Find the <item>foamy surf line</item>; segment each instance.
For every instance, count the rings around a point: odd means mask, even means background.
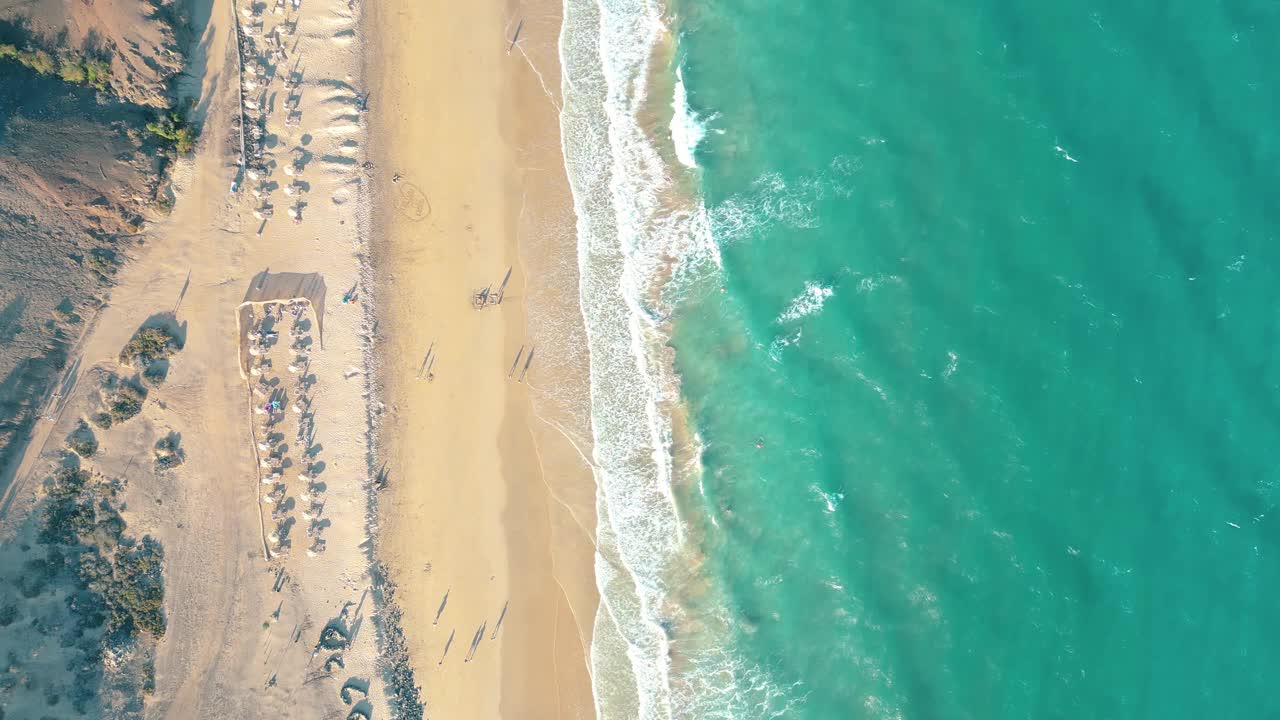
[[[673,113],[670,129],[677,159],[688,168],[697,167],[696,156],[697,148],[707,131],[706,124],[689,105],[688,92],[684,79],[682,68],[676,67],[676,80],[672,105]]]
[[[617,171],[626,167],[651,179],[660,169],[649,155],[642,133],[629,116],[634,106],[618,88],[649,66],[649,55],[663,29],[658,7],[633,1],[612,9],[566,0],[560,45],[564,100],[561,116],[562,143],[577,219],[581,307],[588,339],[598,521],[595,571],[601,599],[595,622],[591,652],[593,687],[598,717],[672,718],[666,636],[655,614],[662,601],[661,578],[666,560],[675,553],[676,515],[670,491],[670,460],[662,455],[664,428],[656,408],[658,392],[646,355],[637,292],[643,279],[636,265],[639,235],[632,222],[649,214],[642,197],[627,197],[627,178]]]
[[[658,45],[668,37],[664,6],[652,0],[623,0],[602,5],[586,0],[565,0],[560,45],[564,104],[560,114],[563,151],[577,218],[580,304],[587,336],[597,505],[596,579],[601,598],[591,645],[592,680],[598,717],[651,719],[736,717],[752,705],[738,687],[768,687],[767,674],[732,654],[723,633],[702,632],[694,643],[687,632],[674,639],[669,629],[696,626],[708,617],[691,618],[673,603],[667,580],[680,574],[695,548],[688,547],[671,487],[679,472],[673,461],[672,409],[679,401],[679,384],[668,350],[668,322],[683,286],[720,266],[719,251],[711,236],[709,215],[698,198],[674,205],[671,198],[681,196],[659,149],[637,119],[649,102],[647,82]],[[688,106],[687,89],[681,74],[672,99],[675,153],[682,164],[692,166],[702,127]],[[726,612],[714,611],[708,621],[720,628],[732,622]],[[679,654],[682,669],[673,671],[672,654]]]

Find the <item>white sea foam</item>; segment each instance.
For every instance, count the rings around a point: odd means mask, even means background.
[[[851,197],[855,190],[853,179],[863,166],[861,158],[841,155],[832,159],[827,168],[810,176],[799,178],[789,183],[778,173],[765,173],[755,180],[747,191],[722,201],[708,211],[708,222],[717,241],[722,244],[730,243],[748,236],[761,227],[778,225],[799,229],[816,228],[819,224],[815,204],[825,198],[829,191],[842,198]]]
[[[814,488],[822,500],[826,513],[831,514],[835,513],[837,509],[844,499],[844,494],[840,492],[827,492],[818,488]]]
[[[834,295],[834,289],[830,286],[826,286],[811,281],[805,283],[805,290],[790,302],[787,308],[776,318],[779,324],[789,323],[820,312],[827,300]]]
[[[688,94],[681,67],[677,67],[672,106],[674,114],[669,124],[677,158],[684,166],[692,168],[697,166],[695,155],[697,148],[707,131],[706,124],[690,106],[688,102]]]
[[[942,375],[945,378],[950,377],[957,371],[959,358],[955,351],[947,351],[948,361],[946,368],[943,370]]]
[[[802,329],[798,328],[793,332],[775,337],[771,342],[768,349],[768,354],[771,360],[776,363],[781,361],[782,352],[787,348],[798,343],[802,336]]]
[[[862,275],[858,273],[853,274],[859,277],[857,285],[857,289],[859,293],[868,294],[873,292],[886,284],[891,284],[898,285],[902,284],[902,277],[895,275],[890,275],[879,273],[867,275]]]
[[[626,0],[604,4],[566,0],[560,43],[564,103],[561,115],[562,140],[577,218],[580,297],[590,359],[591,404],[598,515],[596,574],[601,596],[591,654],[597,713],[601,718],[676,718],[672,692],[665,578],[684,541],[672,493],[671,420],[668,408],[676,399],[676,382],[665,354],[663,294],[659,280],[681,271],[680,263],[714,256],[701,208],[672,208],[659,201],[663,189],[671,186],[666,167],[636,118],[647,98],[646,82],[653,48],[666,32],[660,4],[644,0]]]
[[[678,385],[669,356],[667,319],[686,288],[709,276],[720,264],[718,245],[712,240],[713,219],[697,199],[682,202],[662,156],[638,119],[646,105],[653,50],[668,32],[658,0],[565,0],[560,43],[562,82],[561,136],[577,221],[580,302],[590,358],[591,418],[597,497],[596,578],[601,598],[590,652],[597,717],[634,719],[782,717],[795,700],[794,690],[775,686],[772,672],[736,655],[725,643],[736,620],[717,602],[694,613],[674,603],[667,582],[687,582],[689,552],[671,487],[674,481],[695,470],[674,466],[672,410],[678,399]],[[679,646],[672,647],[672,629],[679,629]],[[672,671],[672,656],[681,658],[681,670]]]

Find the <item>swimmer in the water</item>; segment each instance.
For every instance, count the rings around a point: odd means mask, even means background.
[[[755,445],[756,449],[760,449],[764,447],[764,442],[762,438],[758,437],[757,437]]]

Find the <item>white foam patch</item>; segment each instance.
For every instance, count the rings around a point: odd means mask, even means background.
[[[834,290],[831,286],[827,286],[812,282],[806,282],[804,291],[791,301],[790,305],[776,318],[779,324],[793,322],[820,312],[828,299],[834,295]]]
[[[802,330],[798,328],[795,331],[786,335],[778,336],[772,340],[768,349],[768,354],[771,360],[776,363],[781,361],[782,352],[787,348],[797,344],[800,340],[802,336]]]
[[[869,294],[886,284],[891,284],[898,285],[902,284],[902,280],[900,276],[883,274],[880,273],[867,275],[862,275],[854,272],[855,276],[859,276],[857,287],[858,292],[864,294]]]
[[[674,396],[674,384],[656,347],[661,341],[660,324],[653,322],[654,280],[666,257],[681,257],[682,222],[661,214],[656,192],[670,185],[662,161],[634,117],[645,96],[650,53],[665,32],[661,7],[655,2],[633,0],[599,5],[566,0],[560,43],[564,104],[561,115],[562,142],[577,216],[580,297],[590,356],[591,403],[598,514],[596,580],[602,596],[596,625],[612,628],[619,641],[592,642],[593,685],[599,717],[672,718],[669,643],[664,627],[666,598],[663,578],[680,549],[681,531],[671,490],[670,419],[662,404]]]
[[[826,514],[834,514],[844,499],[845,495],[841,492],[827,492],[816,486],[811,486],[811,490],[817,494],[821,500]]]
[[[799,229],[816,228],[819,224],[815,204],[827,197],[827,192],[842,198],[852,197],[856,189],[853,180],[863,167],[861,158],[841,155],[833,158],[825,169],[812,175],[788,182],[779,173],[765,173],[752,183],[749,190],[722,201],[708,212],[713,235],[720,244],[730,243],[749,236],[759,229],[776,225]]]
[[[672,107],[673,113],[670,128],[677,158],[686,167],[697,167],[696,150],[707,131],[706,125],[688,103],[688,94],[681,67],[677,67]]]
[[[943,370],[942,375],[945,378],[950,377],[957,371],[959,358],[957,354],[953,351],[947,351],[948,361],[946,368]]]
[[[667,319],[686,288],[716,273],[721,261],[709,214],[698,199],[684,201],[657,146],[638,119],[647,101],[651,57],[668,32],[663,20],[667,8],[657,0],[617,0],[607,3],[566,0],[559,46],[562,71],[561,136],[577,221],[579,293],[589,355],[594,470],[597,488],[596,579],[601,598],[591,650],[592,679],[597,717],[648,720],[743,717],[754,708],[787,707],[791,693],[774,685],[771,674],[736,656],[728,646],[732,618],[720,615],[688,617],[667,585],[671,578],[687,577],[690,555],[671,485],[693,469],[677,467],[672,456],[672,409],[679,400],[679,383],[671,366]],[[710,623],[720,632],[695,632]],[[672,669],[673,655],[680,659],[680,670]],[[682,641],[674,648],[671,632]]]

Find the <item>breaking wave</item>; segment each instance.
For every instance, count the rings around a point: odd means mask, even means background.
[[[733,718],[750,712],[759,717],[785,716],[787,692],[773,685],[771,670],[735,652],[730,640],[732,621],[714,591],[691,607],[676,596],[696,582],[696,547],[680,517],[672,486],[700,472],[696,461],[677,461],[672,451],[681,394],[668,343],[672,313],[688,287],[716,274],[720,264],[719,248],[712,238],[713,220],[701,201],[676,184],[655,139],[639,119],[656,101],[649,96],[650,73],[669,34],[664,7],[654,0],[565,0],[560,42],[562,85],[561,137],[576,217],[580,302],[589,357],[591,422],[597,517],[595,571],[600,597],[590,655],[597,716],[607,719]],[[691,166],[700,131],[683,95],[683,77],[677,77],[677,116],[672,129],[680,162]]]
[[[670,124],[670,129],[677,159],[688,168],[697,167],[695,153],[707,130],[706,126],[697,113],[689,106],[687,89],[681,68],[677,67],[672,106],[673,114]]]
[[[834,290],[831,286],[827,286],[812,282],[806,282],[804,291],[790,302],[789,306],[777,317],[777,322],[781,324],[792,322],[821,311],[827,299],[834,295]]]
[[[670,643],[666,629],[668,599],[664,579],[681,552],[683,536],[672,491],[671,404],[677,401],[677,384],[665,352],[663,280],[679,270],[678,264],[705,254],[709,239],[701,206],[671,206],[660,201],[659,192],[671,186],[667,171],[654,145],[635,118],[647,99],[646,80],[655,46],[667,31],[659,4],[638,0],[603,4],[566,0],[560,42],[564,103],[561,115],[562,142],[577,220],[580,297],[590,359],[591,413],[597,495],[597,531],[596,578],[601,597],[591,648],[593,686],[599,718],[675,718],[671,688]]]

